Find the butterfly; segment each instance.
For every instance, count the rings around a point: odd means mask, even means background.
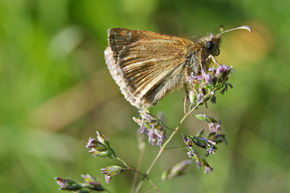
[[[230,29],[219,33],[215,35],[211,34],[203,37],[192,40],[186,38],[162,34],[149,31],[135,30],[131,30],[123,28],[114,28],[108,29],[108,46],[104,53],[107,66],[112,77],[118,85],[122,93],[129,102],[134,106],[138,108],[147,108],[157,103],[168,93],[183,86],[186,90],[189,75],[193,73],[198,76],[202,69],[207,69],[211,61],[216,63],[214,56],[219,55],[219,48],[221,36],[223,33],[239,29],[244,29],[251,31],[250,27],[246,26],[239,27]]]

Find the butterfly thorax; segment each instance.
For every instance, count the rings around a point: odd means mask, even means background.
[[[210,55],[215,56],[219,55],[219,50],[220,36],[214,36],[213,34],[209,34],[209,35],[199,39],[195,40],[193,40],[193,44],[189,47],[188,48],[187,62],[186,65],[188,66],[189,70],[187,70],[187,76],[191,74],[192,71],[195,74],[200,74],[202,67],[205,71],[209,68],[209,64],[210,62],[209,57]]]

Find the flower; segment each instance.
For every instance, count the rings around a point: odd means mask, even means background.
[[[103,191],[105,190],[99,182],[98,183],[95,177],[88,174],[84,175],[81,175],[81,176],[83,179],[87,184],[86,188],[91,189],[89,190],[99,191]]]
[[[221,132],[221,122],[216,120],[212,117],[209,116],[205,114],[195,114],[194,116],[198,119],[202,121],[206,121],[208,122],[209,130],[212,134],[214,131],[217,135],[219,132],[220,130]]]
[[[111,166],[104,168],[101,169],[101,173],[104,174],[105,174],[105,183],[107,183],[107,185],[110,181],[112,177],[117,175],[126,169],[119,166],[115,165],[113,166]]]
[[[90,149],[89,152],[90,153],[95,157],[97,156],[101,157],[116,158],[115,152],[114,151],[110,146],[109,142],[106,140],[105,136],[100,133],[101,132],[96,131],[97,135],[97,137],[96,138],[92,138],[90,137],[86,146],[87,149]]]
[[[202,166],[202,164],[199,159],[196,159],[195,162],[198,169]]]
[[[215,142],[216,144],[224,142],[226,144],[227,144],[226,135],[213,132],[211,133],[207,136],[207,138],[210,142],[211,141]]]
[[[55,178],[57,182],[57,183],[60,187],[59,190],[65,190],[72,191],[79,190],[83,187],[81,185],[70,179],[60,178],[62,177],[57,177]]]
[[[215,152],[214,147],[213,146],[209,146],[206,151],[206,156],[205,154],[206,157],[210,155],[210,154],[214,154]]]
[[[204,173],[207,174],[213,170],[214,169],[209,166],[205,166],[205,170]]]
[[[226,81],[229,79],[229,75],[232,71],[232,66],[220,65],[216,67],[209,68],[207,72],[203,69],[201,71],[199,75],[197,75],[192,72],[188,78],[188,81],[190,89],[190,94],[189,96],[191,104],[195,105],[195,104],[199,103],[201,104],[206,102],[210,99],[211,103],[216,103],[216,98],[215,94],[216,90],[221,90],[222,95],[226,90],[227,92],[228,88],[228,87],[232,88],[232,85]]]
[[[212,122],[208,123],[209,128],[210,132],[213,132],[217,134],[221,129],[221,125],[220,121],[215,121],[217,122]]]
[[[193,144],[194,144],[200,147],[207,149],[206,156],[215,152],[215,148],[214,146],[215,142],[205,139],[207,138],[193,136],[189,137],[190,136],[184,136],[184,141],[188,150],[187,155],[188,153],[189,158],[190,158],[194,159],[196,164],[197,168],[199,168],[202,166],[206,167],[205,168],[205,172],[206,174],[213,170],[205,159],[198,154],[193,148]]]
[[[139,131],[142,134],[144,134],[148,136],[148,141],[153,145],[161,146],[166,138],[165,134],[164,123],[162,116],[163,115],[159,116],[162,118],[158,118],[149,113],[144,110],[140,110],[139,113],[141,117],[141,119],[139,119],[135,117],[133,117],[133,120],[140,126]]]
[[[96,181],[96,178],[88,174],[84,175],[81,175],[81,176],[85,182],[83,183],[77,183],[74,181],[70,179],[66,179],[58,177],[54,178],[57,180],[57,184],[60,185],[60,190],[64,190],[77,192],[82,193],[86,193],[94,191],[105,191],[101,184]]]

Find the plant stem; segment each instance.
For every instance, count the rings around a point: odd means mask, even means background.
[[[134,171],[136,175],[138,174],[144,177],[148,176],[147,175],[138,171],[139,169],[138,168],[134,169],[133,169],[126,164],[127,163],[120,158],[118,156],[116,159],[120,161],[125,167],[125,169]]]
[[[160,192],[158,188],[152,181],[149,177],[148,179],[150,183],[157,193],[161,193]]]
[[[136,170],[137,171],[139,171],[143,157],[145,150],[145,148],[142,148],[140,152],[137,165]],[[138,172],[134,173],[134,176],[132,182],[131,189],[131,193],[134,193],[134,190],[136,185],[138,173],[136,173]]]
[[[126,163],[126,162],[121,159],[122,158],[117,157],[116,159],[120,161],[127,169],[131,169]]]

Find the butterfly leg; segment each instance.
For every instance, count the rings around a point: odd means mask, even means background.
[[[184,106],[184,114],[188,113],[187,112],[187,105],[189,101],[189,92],[187,87],[185,83],[184,86],[185,91]]]
[[[198,58],[200,69],[201,71],[203,69],[202,64],[202,52],[201,50],[198,54]]]
[[[210,58],[216,65],[220,66],[222,65],[218,63],[215,58],[211,55],[209,55],[208,57],[208,61]]]

